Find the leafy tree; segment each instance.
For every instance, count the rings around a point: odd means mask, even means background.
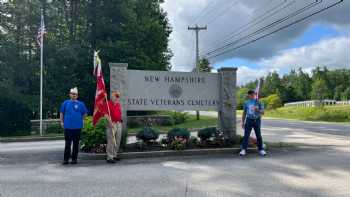
[[[247,88],[240,88],[237,90],[236,97],[237,105],[237,109],[242,110],[243,108],[244,103],[247,98],[247,92],[250,90]]]
[[[211,68],[210,63],[208,59],[204,58],[203,58],[199,60],[199,71],[202,72],[211,72],[212,66]]]
[[[348,87],[341,95],[341,100],[346,101],[346,100],[350,100],[350,87]]]
[[[315,99],[321,101],[327,99],[329,95],[329,90],[327,86],[326,81],[322,80],[323,79],[319,79],[315,81],[314,82],[312,85],[312,90],[311,95],[312,99]]]
[[[78,86],[80,99],[86,102],[92,112],[95,90],[95,82],[92,73],[92,55],[94,50],[100,50],[103,63],[103,71],[105,75],[106,84],[110,83],[108,62],[123,62],[128,63],[130,69],[165,70],[170,69],[170,59],[172,55],[168,43],[171,28],[165,12],[160,6],[163,0],[146,0],[142,1],[128,0],[82,0],[76,1],[64,0],[60,1],[54,0],[49,4],[44,0],[25,0],[21,1],[0,1],[0,64],[2,70],[0,74],[0,90],[8,90],[17,98],[22,98],[23,102],[34,112],[38,112],[39,104],[40,51],[36,41],[36,36],[40,21],[41,8],[44,8],[45,22],[47,33],[45,37],[44,58],[44,112],[57,112],[59,105],[67,96],[69,88]]]
[[[263,96],[267,96],[273,94],[277,94],[281,97],[285,96],[284,95],[284,88],[282,84],[282,81],[277,72],[273,72],[268,74],[262,84],[262,94]],[[286,97],[285,101],[287,99]]]

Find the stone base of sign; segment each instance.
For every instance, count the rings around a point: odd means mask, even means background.
[[[111,63],[109,64],[110,70],[110,91],[119,91],[121,94],[120,100],[122,105],[122,110],[123,130],[123,134],[127,133],[127,109],[127,98],[126,99],[127,92],[127,72],[128,64],[126,63]]]
[[[218,70],[219,78],[219,93],[220,105],[218,114],[219,120],[218,118],[218,123],[220,130],[224,132],[225,139],[232,139],[236,134],[236,83],[237,73],[236,75],[237,68],[222,68]]]

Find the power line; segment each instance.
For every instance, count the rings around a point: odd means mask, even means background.
[[[245,30],[247,30],[251,29],[259,23],[264,21],[266,19],[282,11],[296,2],[294,0],[285,6],[280,9],[276,11],[275,10],[279,8],[287,2],[287,0],[283,0],[285,1],[281,3],[268,10],[261,15],[255,18],[249,22],[237,28],[232,32],[228,34],[222,43],[224,44],[231,40],[233,38],[237,36],[242,34]],[[221,40],[220,39],[214,41],[210,43],[218,45],[217,43]],[[213,48],[210,49],[206,51],[214,50],[213,49]],[[248,26],[251,24],[253,24],[252,26]]]
[[[237,5],[239,2],[239,0],[235,0],[237,1],[233,1],[230,3],[232,4],[227,7],[223,7],[225,8],[222,10],[221,9],[221,13],[212,18],[209,22],[208,22],[205,24],[209,25],[211,24],[219,18],[226,14],[227,12],[233,8],[233,6]]]
[[[218,1],[217,0],[213,0],[211,1],[210,1],[204,9],[194,18],[193,23],[197,23],[199,19],[204,15],[202,14],[206,15],[205,14],[209,8],[214,7],[214,5],[218,4]]]
[[[215,54],[217,52],[223,50],[240,42],[243,40],[247,39],[260,34],[261,33],[282,23],[310,9],[318,4],[322,2],[323,1],[317,0],[300,9],[288,15],[269,24],[263,27],[252,33],[235,40],[218,48],[207,53],[207,55]]]
[[[211,58],[217,57],[219,56],[235,50],[250,44],[255,42],[266,37],[271,35],[284,29],[294,25],[311,17],[322,12],[331,8],[343,2],[345,0],[341,0],[337,2],[318,11],[306,16],[291,23],[287,25],[281,27],[271,32],[253,40],[247,42],[235,47],[217,54],[216,55],[208,56],[206,57]]]

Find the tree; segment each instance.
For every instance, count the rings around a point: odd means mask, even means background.
[[[236,95],[237,105],[237,109],[241,110],[242,109],[246,99],[247,99],[247,94],[249,90],[250,89],[246,88],[242,87],[244,88],[239,88],[237,91]]]
[[[25,104],[33,111],[39,111],[39,69],[40,51],[36,41],[36,36],[40,20],[40,9],[44,8],[45,21],[47,32],[45,37],[44,58],[44,116],[48,111],[57,112],[60,104],[67,96],[70,87],[78,86],[80,99],[86,102],[91,113],[95,94],[95,83],[92,73],[93,50],[101,50],[100,54],[103,61],[102,65],[106,83],[109,84],[109,62],[123,62],[128,63],[130,69],[151,70],[170,70],[170,59],[172,55],[168,44],[171,28],[165,12],[160,5],[163,1],[155,0],[136,1],[132,0],[86,0],[72,1],[68,0],[54,1],[48,5],[45,0],[25,0],[21,1],[0,1],[0,64],[2,70],[0,76],[0,90],[10,90],[18,98],[22,98]]]
[[[329,90],[327,86],[326,81],[322,80],[323,79],[319,79],[315,81],[314,82],[312,85],[312,90],[311,95],[312,99],[318,100],[321,101],[327,99],[329,95]]]
[[[205,58],[201,58],[199,61],[199,71],[202,72],[211,72],[212,66],[211,68],[209,60]]]
[[[350,100],[350,87],[348,87],[341,95],[341,100],[345,101]]]

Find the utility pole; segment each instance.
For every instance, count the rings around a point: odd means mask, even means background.
[[[207,26],[203,27],[199,27],[196,23],[196,25],[197,26],[193,27],[188,26],[188,30],[192,30],[195,31],[196,35],[196,72],[199,73],[199,31],[203,30],[207,30]],[[200,118],[200,116],[199,111],[196,111],[197,120],[201,119]]]

